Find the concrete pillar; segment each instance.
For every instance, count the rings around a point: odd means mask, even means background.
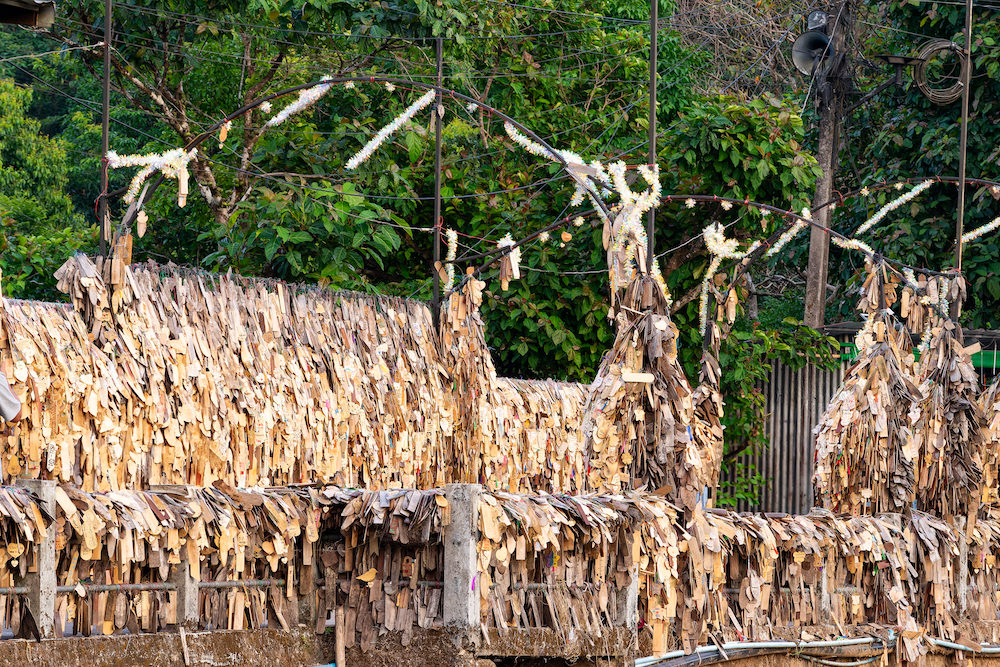
[[[638,574],[638,564],[633,564],[630,569],[630,579],[627,587],[619,590],[618,603],[618,621],[620,626],[625,628],[634,632],[638,631],[638,620],[639,616],[638,607],[638,591],[639,587]]]
[[[479,499],[483,488],[476,484],[449,484],[444,489],[450,508],[450,522],[444,532],[444,561],[443,614],[445,626],[465,631],[466,637],[477,645],[479,637],[480,617],[480,583],[478,573],[477,543],[479,536]]]
[[[637,633],[639,616],[638,605],[639,577],[639,564],[638,559],[640,552],[639,542],[640,538],[637,530],[633,530],[629,535],[631,546],[632,562],[629,568],[629,582],[626,587],[618,589],[617,604],[617,625]]]
[[[199,626],[199,592],[198,581],[191,576],[190,566],[186,558],[187,550],[183,549],[181,553],[181,562],[171,567],[167,582],[175,585],[176,617],[177,626],[190,630],[197,630]],[[150,492],[170,492],[188,495],[190,487],[186,485],[151,485]]]
[[[36,544],[36,571],[27,573],[22,584],[28,587],[27,597],[29,608],[42,638],[50,638],[54,636],[54,619],[56,583],[55,525],[50,525],[44,538]],[[19,479],[16,485],[35,494],[38,498],[41,506],[50,516],[55,517],[55,480]]]
[[[199,625],[199,591],[198,582],[191,576],[189,564],[183,560],[171,568],[168,581],[175,586],[176,614],[176,624],[180,627],[190,630],[197,630]]]

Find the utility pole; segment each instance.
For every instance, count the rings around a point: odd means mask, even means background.
[[[834,187],[834,180],[838,165],[840,130],[846,96],[849,86],[846,63],[847,38],[852,22],[852,0],[842,0],[832,24],[831,45],[835,59],[816,92],[820,115],[817,161],[822,171],[816,185],[813,202],[814,209],[830,201]],[[829,236],[824,230],[811,226],[805,302],[804,324],[819,330],[824,323],[828,276]],[[828,228],[830,220],[830,207],[825,207],[816,211],[814,219],[821,227]]]
[[[441,161],[442,139],[442,97],[441,90],[443,74],[443,38],[438,37],[436,41],[436,64],[437,68],[436,81],[437,89],[432,117],[434,123],[435,133],[434,210],[433,214],[434,226],[433,269],[433,287],[432,310],[435,328],[439,326],[440,301],[441,296],[440,273],[440,257],[442,228],[441,211],[441,188],[442,168]]]
[[[656,133],[657,75],[658,19],[658,0],[650,0],[650,45],[649,68],[648,162],[651,168],[655,165],[657,160],[656,143]],[[647,274],[652,275],[654,256],[655,216],[655,206],[648,211],[647,228]]]
[[[100,166],[100,172],[101,195],[98,203],[99,241],[99,256],[103,257],[107,256],[107,237],[110,226],[107,197],[109,183],[107,161],[109,146],[110,85],[112,25],[112,12],[113,0],[105,0],[104,35],[102,116],[102,146]]]

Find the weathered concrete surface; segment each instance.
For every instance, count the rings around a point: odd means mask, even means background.
[[[425,630],[415,627],[410,643],[405,647],[400,644],[400,633],[392,632],[377,638],[372,651],[364,653],[357,644],[346,649],[346,664],[352,667],[492,667],[493,663],[488,660],[481,660],[458,646],[455,640],[456,631],[449,629]],[[334,633],[328,633],[320,638],[322,664],[334,662]]]
[[[41,637],[46,638],[52,637],[54,633],[53,629],[56,585],[56,568],[55,529],[50,527],[41,543],[36,545],[36,571],[28,574],[21,583],[28,586],[29,590],[27,597],[29,608],[39,630]],[[55,516],[55,482],[50,480],[21,479],[17,481],[18,485],[36,494],[42,506],[51,516]]]
[[[180,634],[160,633],[123,636],[53,639],[38,643],[25,640],[0,640],[0,665],[38,665],[48,667],[131,667],[138,665],[153,667],[184,667],[184,657]],[[308,631],[253,630],[188,633],[186,639],[191,667],[295,667],[322,664],[315,635]]]
[[[493,632],[487,641],[482,642],[475,654],[467,650],[468,646],[461,638],[461,633],[452,628],[424,630],[415,627],[409,646],[402,647],[399,633],[389,633],[377,638],[372,651],[364,654],[358,645],[347,649],[346,664],[350,667],[491,667],[495,664],[515,664],[510,660],[516,657],[516,664],[528,665],[538,657],[539,664],[558,665],[563,661],[575,665],[589,665],[593,663],[586,656],[620,656],[623,660],[605,662],[601,665],[632,664],[634,635],[625,628],[617,628],[603,635],[579,635],[571,640],[553,631],[543,629],[510,631],[502,637]],[[329,663],[334,661],[334,643],[333,632],[320,637],[322,663]]]
[[[635,655],[635,634],[627,628],[614,628],[599,634],[578,633],[573,639],[549,629],[512,630],[500,636],[496,631],[491,631],[488,640],[483,641],[478,651],[479,656],[492,657],[544,657],[569,659],[588,656],[606,657],[613,656],[622,656],[629,657]]]
[[[461,631],[474,630],[477,637],[480,621],[480,600],[477,553],[476,547],[479,535],[479,500],[483,487],[473,484],[450,484],[445,487],[451,514],[450,522],[444,532],[444,570],[447,574],[444,579],[443,592],[443,620],[445,626]]]

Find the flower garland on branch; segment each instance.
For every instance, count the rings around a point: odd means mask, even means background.
[[[145,155],[120,155],[113,151],[109,151],[106,157],[109,168],[113,169],[139,166],[143,167],[133,178],[124,197],[124,201],[129,204],[133,203],[137,197],[141,186],[152,173],[159,171],[167,178],[174,178],[178,180],[178,207],[184,207],[186,203],[189,175],[187,166],[197,153],[197,147],[186,152],[182,147],[161,153],[153,153]]]
[[[310,107],[329,92],[333,84],[328,83],[331,77],[325,76],[321,79],[322,83],[307,89],[301,90],[296,100],[284,108],[266,122],[265,127],[276,127],[282,124],[290,117]]]
[[[917,185],[908,192],[884,205],[879,211],[860,226],[855,232],[855,236],[865,233],[872,227],[880,222],[889,213],[903,204],[908,202],[913,199],[931,186],[934,181],[926,180]],[[865,195],[866,191],[863,189],[861,194]]]
[[[346,169],[353,170],[369,159],[374,152],[392,135],[404,124],[415,116],[418,112],[426,107],[435,99],[436,91],[430,90],[413,103],[391,122],[380,130],[370,141],[347,162]]]
[[[970,243],[982,236],[995,230],[1000,226],[1000,216],[990,222],[980,227],[963,234],[961,238],[962,243],[965,244]]]
[[[452,229],[446,229],[445,234],[447,242],[447,248],[445,270],[447,279],[445,287],[445,291],[450,290],[454,284],[455,276],[455,268],[454,263],[457,253],[458,236],[456,230]]]
[[[714,222],[706,227],[702,232],[706,247],[712,257],[711,261],[703,279],[699,301],[699,311],[700,331],[705,332],[709,316],[709,295],[711,282],[724,259],[742,260],[755,251],[761,245],[761,241],[755,241],[744,251],[739,251],[739,242],[736,238],[729,239],[725,238],[724,228],[720,223]]]

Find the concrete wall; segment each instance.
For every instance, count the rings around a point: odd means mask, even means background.
[[[152,667],[278,667],[309,666],[328,663],[321,654],[320,643],[312,631],[303,630],[287,632],[275,630],[233,631],[186,633],[183,643],[180,634],[167,633],[81,638],[50,639],[39,642],[16,640],[0,641],[0,665],[34,665],[48,667],[131,667],[137,665]],[[187,662],[185,658],[184,642],[187,647]]]

